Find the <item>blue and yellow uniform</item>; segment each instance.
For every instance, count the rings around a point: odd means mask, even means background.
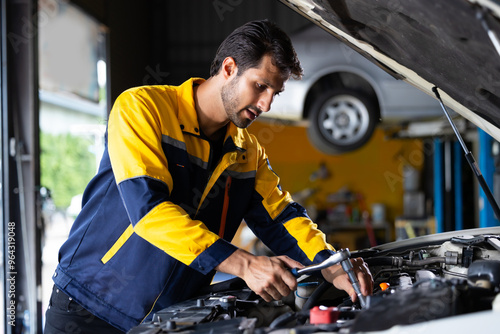
[[[221,152],[217,155],[210,142],[200,131],[193,96],[193,86],[204,79],[191,79],[179,86],[148,86],[129,89],[118,97],[109,116],[105,151],[97,174],[89,184],[83,196],[83,207],[72,228],[67,242],[61,247],[59,257],[60,261],[53,278],[56,286],[92,313],[125,331],[145,320],[154,311],[191,297],[200,287],[210,284],[216,266],[237,250],[230,242],[243,219],[258,237],[276,254],[284,254],[306,265],[323,260],[334,251],[325,241],[324,235],[308,217],[304,209],[292,200],[289,194],[280,188],[278,176],[272,170],[264,150],[254,136],[232,124],[228,125]]]

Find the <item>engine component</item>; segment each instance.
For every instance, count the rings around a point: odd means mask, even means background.
[[[198,297],[171,306],[155,313],[152,319],[131,330],[128,334],[159,334],[254,333],[265,334],[300,333],[304,334],[324,332],[337,333],[352,333],[391,330],[392,326],[404,326],[449,317],[500,309],[500,252],[489,240],[499,241],[498,235],[488,235],[444,239],[441,243],[415,245],[378,251],[374,249],[356,253],[367,262],[375,282],[374,295],[367,297],[367,306],[362,308],[353,304],[348,295],[314,275],[304,275],[298,279],[298,290],[283,300],[267,303],[250,290],[240,278],[215,284],[199,293]],[[344,251],[326,263],[351,262]],[[323,264],[308,268],[305,272],[322,269]]]
[[[295,304],[296,310],[301,310],[308,299],[316,289],[317,288],[319,284],[316,280],[312,282],[299,282],[298,285],[297,289],[295,292]]]
[[[401,290],[394,294],[388,294],[372,298],[370,308],[359,313],[352,327],[351,332],[384,330],[398,324],[400,325],[411,324],[437,319],[457,314],[461,299],[461,295],[457,287],[444,281],[434,280],[429,286],[421,287],[416,286]]]
[[[326,307],[316,306],[310,310],[310,324],[316,325],[319,324],[330,324],[334,323],[338,320],[339,316],[339,309],[336,307]]]
[[[415,274],[415,281],[418,282],[434,279],[436,278],[436,275],[432,272],[428,270],[418,270]]]
[[[468,273],[468,280],[477,286],[488,288],[494,290],[498,292],[500,289],[500,261],[496,261],[492,260],[488,261],[484,260],[479,260],[481,261],[476,261],[470,265]]]

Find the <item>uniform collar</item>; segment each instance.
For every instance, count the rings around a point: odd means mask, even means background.
[[[194,93],[193,89],[194,85],[203,83],[206,80],[202,78],[190,78],[179,86],[178,95],[178,102],[179,110],[178,119],[183,132],[186,132],[196,136],[200,136],[201,132],[197,116],[194,99]],[[229,136],[238,150],[246,150],[246,146],[244,133],[247,129],[240,129],[230,122],[227,129],[224,142],[227,142]]]
[[[248,130],[244,129],[241,129],[237,127],[231,122],[230,122],[227,129],[225,139],[224,141],[226,146],[228,142],[229,137],[231,139],[232,143],[235,147],[237,149],[241,151],[246,151],[247,144],[245,139],[244,132]]]
[[[200,129],[197,116],[194,99],[193,86],[196,84],[200,84],[206,80],[199,78],[192,78],[182,83],[178,88],[178,104],[179,108],[178,119],[181,126],[182,131],[192,134],[196,136],[200,136]]]

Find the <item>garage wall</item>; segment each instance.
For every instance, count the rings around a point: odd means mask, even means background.
[[[109,28],[109,60],[111,81],[111,102],[122,92],[129,87],[147,84],[178,84],[193,76],[208,77],[210,64],[220,43],[233,30],[247,21],[266,18],[275,22],[289,34],[311,23],[276,0],[181,0],[151,0],[145,1],[121,0],[73,0],[71,1],[95,17]]]
[[[170,75],[169,81],[180,84],[186,77],[195,76],[208,77],[210,64],[220,43],[230,32],[247,21],[259,19],[269,19],[275,22],[287,32],[291,32],[310,23],[306,20],[277,1],[261,0],[224,0],[206,1],[188,0],[186,1],[165,1],[160,4],[155,16],[156,40],[153,63],[158,64],[165,64]]]
[[[372,139],[362,148],[354,152],[336,156],[326,155],[315,149],[308,140],[306,128],[301,126],[284,126],[277,122],[258,121],[250,126],[249,131],[256,135],[259,140],[265,147],[272,167],[281,178],[282,187],[293,194],[308,188],[318,189],[316,193],[305,203],[320,209],[331,208],[335,204],[327,199],[330,195],[344,188],[361,195],[364,199],[366,208],[370,210],[373,203],[381,203],[385,205],[387,222],[394,222],[395,218],[403,214],[403,196],[404,166],[412,166],[419,172],[424,164],[424,154],[422,150],[422,141],[414,139],[406,140],[387,140],[382,130],[376,130]],[[327,179],[311,181],[309,176],[317,171],[323,162],[331,175]]]

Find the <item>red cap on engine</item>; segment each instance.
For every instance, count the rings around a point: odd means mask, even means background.
[[[314,306],[310,311],[310,324],[330,324],[335,323],[338,319],[339,315],[339,311],[337,307]]]

